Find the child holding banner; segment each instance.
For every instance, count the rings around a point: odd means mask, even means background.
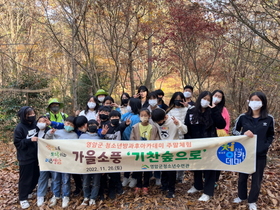
[[[164,110],[159,108],[156,109],[152,111],[152,119],[156,124],[161,140],[170,140],[179,139],[179,133],[184,134],[188,132],[188,130],[187,126],[182,123],[174,117],[168,116]],[[176,177],[176,171],[162,171],[162,176],[161,180],[162,184],[162,188],[163,192],[168,190],[167,198],[174,198]]]
[[[187,113],[185,120],[185,124],[186,124],[188,128],[188,133],[184,135],[186,139],[196,138],[200,138],[217,137],[217,133],[216,128],[221,129],[225,128],[226,124],[224,119],[219,111],[215,105],[211,106],[210,105],[212,101],[212,94],[208,91],[203,91],[199,96],[196,102],[194,107],[190,108]],[[204,189],[204,192],[198,200],[201,201],[208,201],[214,193],[214,188],[216,176],[216,171],[212,170],[205,170],[201,171],[194,171],[194,185],[186,192],[190,193],[194,193]],[[204,187],[203,184],[203,175],[204,173],[205,180]]]
[[[140,120],[141,122],[134,125],[131,133],[130,140],[157,140],[161,139],[159,137],[157,128],[153,125],[149,123],[149,119],[151,115],[151,114],[149,110],[150,109],[144,108],[140,110]],[[134,172],[134,176],[135,176],[137,180],[137,184],[135,190],[135,194],[136,194],[140,193],[142,188],[142,194],[147,196],[148,192],[149,180],[150,180],[151,172]],[[142,177],[144,173],[144,184],[142,181]]]
[[[247,191],[248,191],[247,186],[248,174],[239,173],[238,186],[238,197],[234,199],[233,203],[239,203],[244,200],[248,199],[249,210],[257,210],[257,206],[256,204],[260,192],[261,184],[263,176],[264,169],[266,165],[266,157],[269,147],[272,142],[274,138],[274,118],[268,114],[267,103],[267,99],[264,93],[260,92],[253,92],[249,97],[249,102],[247,111],[245,114],[241,114],[237,119],[233,131],[233,135],[246,135],[250,137],[257,135],[256,168],[256,172],[251,175],[251,188],[248,196]]]
[[[84,206],[88,206],[86,205],[92,206],[90,205],[95,205],[96,198],[97,198],[100,187],[100,182],[101,174],[99,173],[96,173],[92,174],[84,174],[83,177],[83,193],[84,199],[81,205]],[[97,133],[99,123],[95,120],[89,120],[87,125],[88,131],[88,132],[82,134],[79,139],[96,139],[96,140],[100,139],[100,138]],[[91,183],[91,179],[92,181],[92,186]]]
[[[70,193],[70,174],[66,173],[52,172],[53,189],[52,189],[54,194],[50,201],[50,205],[51,207],[56,205],[58,199],[60,198],[61,194],[61,184],[62,186],[62,197],[63,195],[62,204],[62,208],[66,208],[68,206]],[[46,139],[77,139],[78,135],[74,132],[75,127],[74,125],[74,121],[75,117],[71,116],[70,116],[68,117],[67,117],[64,123],[64,129],[57,130],[53,129],[49,130],[46,135]]]

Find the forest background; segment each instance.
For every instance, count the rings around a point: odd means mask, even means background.
[[[22,105],[34,106],[40,115],[45,113],[48,99],[57,96],[65,105],[64,112],[71,114],[76,110],[85,108],[88,96],[94,94],[99,88],[106,89],[119,104],[121,93],[126,92],[133,96],[140,85],[146,85],[150,90],[163,89],[167,103],[174,92],[183,90],[184,85],[194,85],[194,100],[202,90],[222,89],[225,93],[226,105],[233,119],[246,110],[248,95],[254,91],[262,91],[267,95],[270,113],[275,117],[278,129],[279,110],[280,50],[280,21],[279,17],[280,5],[278,1],[272,0],[200,0],[20,0],[0,0],[0,124],[0,143],[10,144],[13,130],[17,122],[16,113]],[[6,160],[0,165],[5,168],[8,164]],[[279,154],[279,147],[274,150]]]

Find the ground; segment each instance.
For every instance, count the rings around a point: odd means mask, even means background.
[[[149,195],[145,196],[135,196],[132,189],[129,188],[125,188],[125,193],[114,200],[107,199],[104,201],[98,201],[96,207],[81,208],[80,205],[83,199],[82,197],[71,197],[68,209],[100,209],[104,210],[109,209],[118,209],[127,210],[132,209],[149,210],[165,210],[169,209],[184,210],[218,210],[222,209],[233,210],[243,210],[247,209],[246,202],[239,204],[232,204],[232,200],[237,196],[237,173],[233,172],[222,172],[213,198],[207,202],[198,202],[197,200],[201,194],[200,192],[192,195],[186,193],[192,184],[192,172],[186,171],[185,176],[184,183],[178,183],[176,186],[176,197],[171,199],[165,198],[165,197],[151,179],[151,186],[149,190]],[[0,142],[0,155],[1,159],[0,166],[0,209],[21,209],[19,203],[17,185],[19,173],[16,158],[16,152],[13,143],[6,143]],[[258,209],[265,210],[276,209],[280,209],[280,140],[277,138],[270,149],[268,156],[268,163],[264,175],[261,192],[258,202]],[[30,200],[31,207],[28,209],[38,209],[36,205],[36,195],[34,198]],[[61,200],[55,208],[50,208],[46,205],[42,206],[41,209],[61,209]],[[51,198],[51,194],[50,191],[47,195],[47,200]]]

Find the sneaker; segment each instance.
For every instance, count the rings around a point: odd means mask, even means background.
[[[203,193],[202,196],[197,200],[201,201],[205,201],[205,202],[209,200],[210,200],[210,196]]]
[[[233,202],[234,203],[240,203],[244,200],[242,200],[238,197],[234,199]]]
[[[200,191],[198,190],[193,186],[186,192],[189,193],[194,193]]]
[[[44,197],[37,197],[37,206],[39,207],[43,205],[44,201]]]
[[[94,199],[90,199],[89,203],[90,207],[91,205],[95,205],[96,203]]]
[[[123,187],[127,186],[129,182],[129,178],[124,177],[123,180],[122,185]]]
[[[148,189],[149,188],[146,187],[142,188],[142,195],[148,195]]]
[[[169,198],[175,198],[175,197],[174,193],[169,191],[166,197]]]
[[[138,181],[134,178],[131,178],[130,181],[129,186],[130,188],[134,188],[136,186],[137,182]]]
[[[68,207],[69,199],[69,197],[65,196],[64,198],[63,196],[62,203],[62,208],[64,208]]]
[[[139,194],[141,192],[141,188],[136,187],[134,193],[135,194]]]
[[[89,198],[84,198],[84,199],[81,205],[83,206],[87,206],[89,203]]]
[[[58,199],[60,199],[60,197],[55,197],[55,195],[53,195],[53,196],[50,200],[50,205],[48,206],[52,207],[56,205]]]
[[[250,210],[257,210],[257,206],[256,203],[248,203],[249,209]]]
[[[20,204],[22,209],[26,209],[30,207],[30,205],[28,201],[26,200],[22,200],[24,201],[20,201]]]
[[[161,179],[160,178],[156,178],[156,183],[154,183],[158,186],[162,185],[161,184]]]

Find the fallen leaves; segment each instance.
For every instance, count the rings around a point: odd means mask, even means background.
[[[83,199],[82,197],[71,197],[68,209],[84,209],[113,210],[117,209],[126,210],[134,209],[145,210],[168,210],[172,209],[177,210],[220,210],[224,209],[229,210],[246,210],[248,207],[245,201],[240,204],[233,204],[232,201],[237,195],[237,189],[238,173],[232,172],[222,172],[213,198],[207,202],[198,202],[197,199],[201,196],[201,192],[193,194],[187,194],[187,190],[192,186],[193,179],[192,172],[186,172],[184,182],[186,183],[177,184],[176,189],[175,198],[171,199],[167,199],[157,186],[153,185],[149,186],[149,194],[146,196],[134,196],[133,189],[125,188],[125,193],[119,196],[114,200],[106,199],[103,201],[97,201],[96,207],[81,207],[80,205]],[[0,153],[2,170],[0,168],[0,209],[20,209],[18,198],[18,167],[16,163],[16,156],[14,146],[9,144],[0,143],[1,152]],[[261,191],[258,202],[258,210],[271,210],[280,209],[280,194],[279,190],[280,180],[280,141],[275,141],[270,151],[267,166],[265,170]],[[36,197],[32,200],[30,200],[31,208],[28,209],[53,210],[61,210],[61,199],[54,208],[50,208],[46,203],[39,209],[36,204]],[[52,195],[49,191],[46,197],[47,202],[51,197]]]

